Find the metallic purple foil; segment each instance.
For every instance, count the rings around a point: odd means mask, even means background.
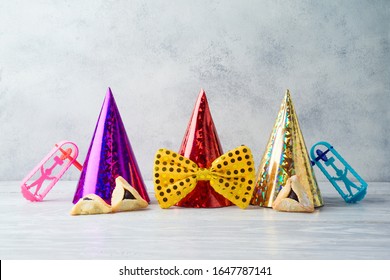
[[[109,204],[111,204],[111,196],[115,186],[115,180],[119,175],[125,179],[138,191],[142,198],[149,202],[150,200],[133,152],[120,115],[114,98],[109,87],[106,95],[93,136],[83,167],[83,168],[72,203],[77,203],[79,199],[88,194],[95,194],[99,196]]]

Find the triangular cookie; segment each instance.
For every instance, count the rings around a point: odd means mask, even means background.
[[[100,197],[94,194],[90,194],[85,196],[76,203],[73,207],[70,213],[72,215],[80,215],[99,214],[103,214],[110,213],[111,211],[111,207]]]
[[[115,179],[116,184],[115,188],[112,194],[111,203],[112,211],[115,212],[130,211],[148,207],[148,204],[140,195],[123,177],[120,176]]]
[[[280,191],[277,197],[272,204],[272,208],[275,210],[289,212],[314,212],[313,196],[309,188],[302,185],[299,180],[298,176],[294,175],[287,180],[286,184]],[[292,193],[294,198],[290,198]]]

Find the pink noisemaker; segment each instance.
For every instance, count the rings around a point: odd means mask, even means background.
[[[54,145],[55,146],[47,155],[23,180],[21,186],[21,192],[26,199],[33,202],[42,201],[47,194],[53,187],[71,165],[73,165],[81,171],[83,166],[76,160],[79,152],[77,145],[75,143],[68,141],[62,141]]]

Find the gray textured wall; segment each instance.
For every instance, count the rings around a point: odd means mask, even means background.
[[[290,89],[308,148],[321,139],[331,142],[362,176],[368,181],[390,181],[388,108],[390,104],[389,38],[390,22],[390,1],[95,1],[1,1],[0,5],[0,180],[20,180],[59,140],[68,139],[77,142],[81,150],[80,161],[84,160],[107,87],[111,87],[115,96],[131,142],[145,179],[151,178],[152,161],[155,150],[161,147],[179,149],[199,88],[204,87],[224,150],[246,143],[252,148],[258,165],[264,150],[286,88]],[[78,179],[78,172],[74,169],[66,175],[66,179]]]

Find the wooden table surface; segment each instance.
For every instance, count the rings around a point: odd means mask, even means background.
[[[149,208],[139,211],[102,215],[80,216],[70,216],[69,212],[73,204],[71,203],[77,182],[60,181],[41,203],[32,203],[24,199],[20,193],[19,182],[0,182],[0,259],[7,259],[354,259],[390,259],[390,183],[369,183],[368,193],[363,201],[357,204],[346,204],[329,183],[319,182],[326,205],[312,214],[275,212],[271,209],[252,206],[248,209],[242,210],[235,206],[215,209],[199,209],[175,208],[163,210],[157,204],[152,191],[151,182],[146,182],[152,202]]]

